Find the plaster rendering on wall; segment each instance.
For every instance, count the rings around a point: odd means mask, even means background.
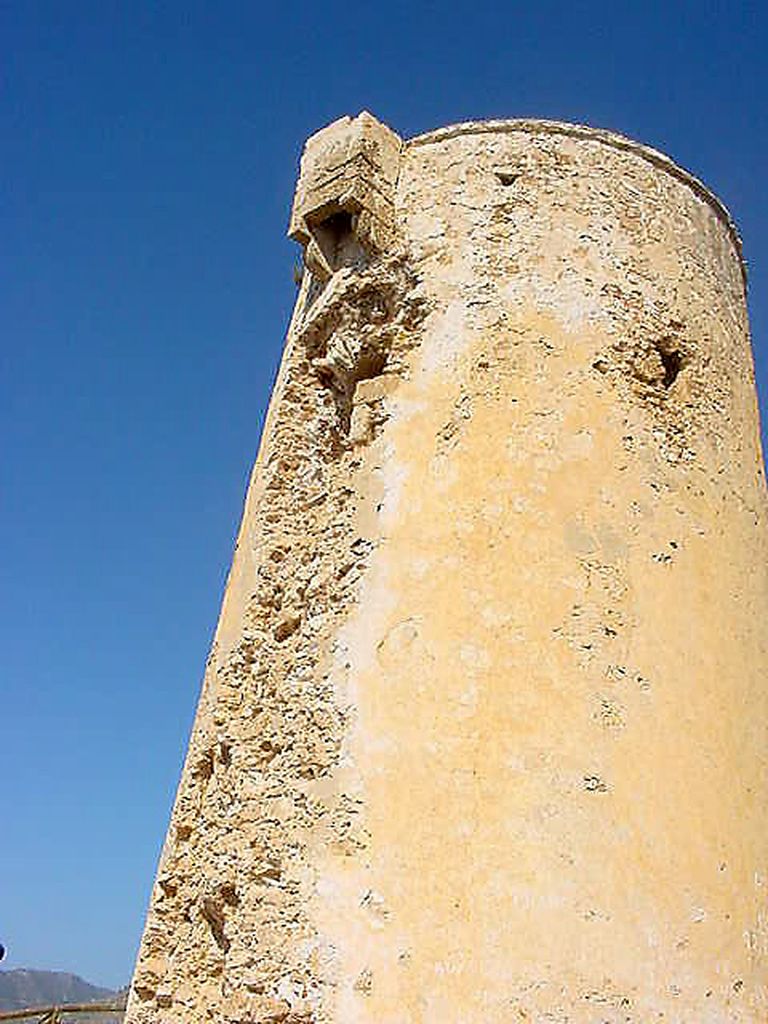
[[[761,1024],[768,1018],[768,863],[765,489],[739,238],[724,207],[700,182],[657,152],[615,134],[575,125],[523,120],[463,123],[405,141],[368,113],[334,122],[307,141],[289,231],[304,248],[305,269],[248,496],[220,619],[131,989],[128,1024],[310,1024],[507,1024],[511,1022]]]

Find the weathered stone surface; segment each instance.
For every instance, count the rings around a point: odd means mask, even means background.
[[[506,1022],[761,1024],[768,1018],[768,778],[766,499],[738,239],[724,209],[701,185],[662,156],[618,136],[574,126],[522,121],[458,125],[401,144],[390,130],[365,115],[333,124],[308,142],[290,230],[306,246],[307,264],[254,474],[194,730],[142,942],[127,1017],[128,1023],[501,1024]]]

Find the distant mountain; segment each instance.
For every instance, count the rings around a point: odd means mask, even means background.
[[[76,975],[70,973],[28,969],[23,968],[12,970],[0,970],[0,1010],[21,1009],[27,1007],[55,1005],[65,1003],[82,1003],[111,1001],[117,997],[117,993],[113,990],[92,985]]]

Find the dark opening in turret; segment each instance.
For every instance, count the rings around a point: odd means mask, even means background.
[[[345,210],[340,210],[331,214],[314,226],[313,234],[332,272],[347,266],[361,266],[365,261],[365,252],[357,237],[356,230],[356,219],[353,214]]]

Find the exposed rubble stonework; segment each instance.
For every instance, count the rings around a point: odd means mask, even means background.
[[[739,242],[725,209],[701,184],[662,155],[614,134],[553,122],[505,121],[456,125],[405,142],[369,114],[337,121],[308,140],[289,229],[305,250],[304,273],[257,460],[188,754],[153,894],[130,996],[127,1024],[725,1024],[764,1024],[768,1017],[768,741],[766,498]]]

